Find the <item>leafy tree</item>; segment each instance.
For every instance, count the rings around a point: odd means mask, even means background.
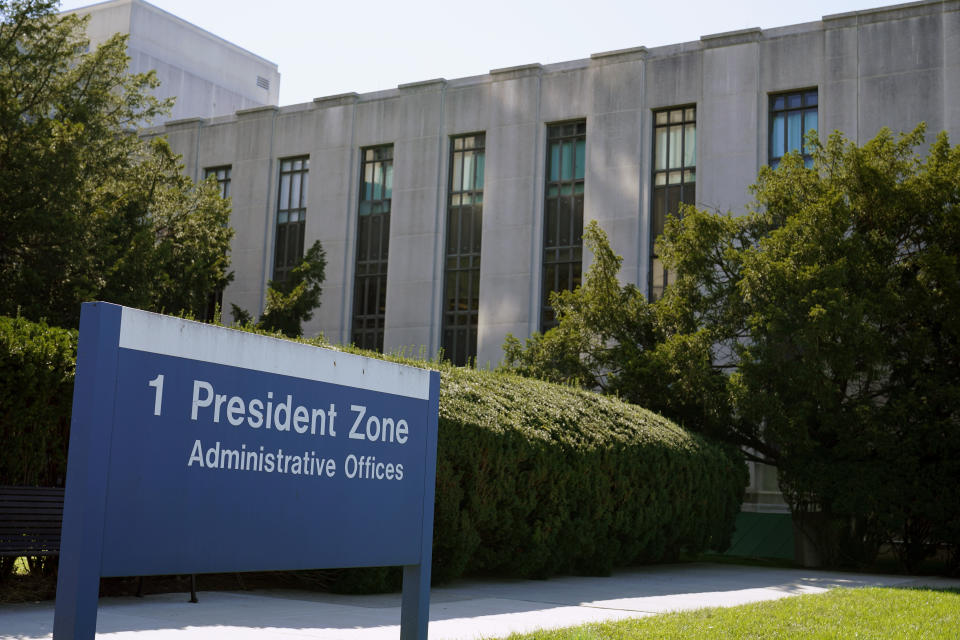
[[[756,189],[757,205],[776,228],[754,245],[743,248],[737,285],[749,341],[738,348],[739,371],[731,379],[731,396],[738,413],[761,434],[780,471],[781,485],[796,511],[813,513],[829,528],[819,545],[830,561],[868,562],[881,543],[894,541],[904,566],[910,571],[942,540],[959,537],[944,530],[960,506],[960,496],[949,479],[960,474],[960,183],[960,149],[952,148],[942,133],[922,160],[913,150],[923,142],[923,127],[896,139],[886,130],[860,149],[836,134],[818,151],[816,171],[803,170],[796,160],[782,171],[763,171]]]
[[[617,278],[623,259],[613,253],[605,234],[596,221],[591,221],[584,230],[584,242],[594,257],[581,286],[574,290],[554,292],[550,298],[558,319],[558,325],[544,334],[534,333],[523,346],[515,336],[509,334],[504,347],[506,364],[520,373],[552,381],[599,389],[608,393],[617,388],[619,378],[637,355],[633,352],[662,340],[651,307],[633,284],[621,286]]]
[[[891,543],[905,568],[911,571],[942,542],[960,550],[960,531],[954,515],[960,510],[960,495],[951,479],[960,474],[960,154],[942,133],[922,159],[915,150],[925,141],[923,126],[896,139],[887,129],[861,148],[834,133],[823,146],[815,142],[815,168],[808,169],[794,156],[775,170],[763,169],[754,188],[755,203],[746,216],[735,218],[694,211],[670,222],[663,240],[664,258],[681,276],[662,302],[677,321],[706,328],[736,368],[727,387],[733,414],[729,435],[778,467],[782,488],[800,523],[812,534],[827,563],[861,565],[870,563],[883,543]]]
[[[227,252],[232,233],[227,226],[229,207],[208,184],[198,187],[180,174],[181,166],[164,141],[141,139],[138,127],[168,110],[170,102],[156,99],[150,92],[158,84],[153,74],[127,74],[126,38],[116,36],[89,53],[84,20],[73,15],[57,15],[55,0],[0,0],[0,314],[23,316],[65,326],[76,326],[81,301],[100,299],[153,310],[203,315],[208,293],[229,281]]]
[[[668,222],[658,250],[667,266],[678,274],[677,281],[645,313],[627,313],[639,295],[611,296],[615,269],[604,246],[593,252],[606,267],[590,272],[581,290],[558,297],[561,325],[520,348],[515,340],[506,344],[508,359],[523,371],[606,388],[740,445],[751,458],[777,466],[782,488],[799,522],[811,532],[827,563],[862,565],[871,562],[881,545],[889,542],[910,571],[943,542],[953,548],[955,567],[960,568],[960,492],[954,479],[960,476],[960,154],[942,133],[922,158],[916,150],[925,141],[922,127],[898,138],[885,130],[861,148],[835,133],[823,144],[811,139],[816,165],[808,170],[798,156],[786,157],[775,171],[764,167],[753,190],[755,200],[744,216],[733,216],[688,208]],[[621,318],[637,332],[633,335],[616,326]]]
[[[715,365],[712,356],[712,333],[704,330],[681,331],[671,317],[664,314],[661,306],[649,303],[634,284],[620,284],[617,276],[623,260],[611,250],[606,234],[595,220],[584,229],[584,242],[594,257],[581,285],[575,290],[552,293],[551,299],[559,324],[544,334],[536,333],[523,344],[515,336],[507,335],[504,366],[524,375],[601,390],[658,412],[700,432],[717,433],[730,422],[724,393],[726,382],[722,365]]]
[[[325,278],[326,256],[319,241],[316,241],[307,252],[300,264],[290,271],[285,280],[279,282],[272,280],[268,283],[267,299],[264,313],[255,324],[250,313],[234,304],[232,310],[234,321],[243,325],[253,325],[260,329],[281,333],[290,337],[302,337],[302,323],[310,320],[315,310],[319,307],[322,290],[322,284]]]

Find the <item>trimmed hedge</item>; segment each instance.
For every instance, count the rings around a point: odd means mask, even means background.
[[[680,552],[727,548],[747,480],[746,466],[738,452],[685,431],[666,419],[641,408],[599,394],[505,374],[443,366],[442,374],[433,572],[441,580],[468,573],[490,573],[523,577],[544,577],[558,573],[606,574],[615,566],[676,559]]]
[[[77,340],[77,332],[57,328],[19,318],[0,317],[0,485],[64,486]]]
[[[559,573],[605,574],[618,565],[675,560],[681,551],[723,550],[728,546],[747,480],[746,466],[737,450],[710,442],[649,411],[606,396],[517,376],[386,356],[390,360],[441,369],[440,421],[432,576],[439,582],[467,574],[491,574],[520,577],[544,577]],[[77,334],[10,318],[2,320],[0,422],[2,483],[63,484]],[[338,590],[376,590],[400,585],[397,569],[338,571],[334,585]]]

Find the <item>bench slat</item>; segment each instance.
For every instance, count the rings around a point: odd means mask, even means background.
[[[59,553],[61,527],[63,511],[64,489],[55,487],[38,487],[0,486],[0,556],[13,556],[32,555],[36,556],[55,555]]]

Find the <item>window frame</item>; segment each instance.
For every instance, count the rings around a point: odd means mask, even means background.
[[[446,223],[442,295],[441,342],[445,357],[455,365],[463,366],[475,361],[477,355],[482,227],[483,188],[486,142],[485,131],[450,135],[446,207]],[[474,158],[468,189],[463,166],[468,153]],[[458,154],[462,158],[458,175],[457,169]],[[459,174],[459,185],[454,184]]]
[[[216,179],[220,192],[220,198],[225,199],[230,198],[230,186],[232,178],[232,165],[227,164],[208,167],[204,168],[204,181],[212,176]],[[211,322],[215,320],[218,312],[222,312],[223,297],[224,291],[223,287],[218,287],[208,295],[207,303],[207,307],[204,314],[204,321]]]
[[[204,168],[204,180],[208,179],[210,176],[214,176],[217,181],[220,192],[221,198],[226,199],[230,197],[230,190],[232,179],[232,165],[223,165],[213,166]]]
[[[770,167],[776,169],[784,155],[792,151],[799,151],[804,161],[805,167],[812,168],[812,156],[807,148],[806,137],[810,130],[815,130],[819,136],[819,90],[818,86],[775,92],[768,94],[768,134],[767,141],[768,147],[767,160]],[[799,147],[790,149],[790,133],[787,121],[791,113],[799,113],[801,118]],[[784,114],[783,135],[782,145],[783,153],[779,155],[774,155],[775,149],[774,140],[778,114]],[[812,113],[815,117],[817,127],[806,127],[807,118]],[[799,106],[789,106],[789,99],[797,95],[800,100]],[[776,101],[783,98],[784,106],[780,108],[776,108]],[[812,94],[813,102],[809,100]]]
[[[307,208],[307,199],[309,168],[309,155],[299,155],[280,159],[278,164],[277,203],[274,232],[274,253],[272,282],[283,282],[291,270],[299,264],[304,254],[305,227]],[[286,190],[287,200],[284,204],[284,176],[289,176],[290,187]],[[297,196],[296,206],[292,206],[295,192]],[[295,181],[298,182],[296,193],[292,187]],[[291,213],[296,216],[296,220],[290,220]],[[290,169],[283,168],[289,163]]]
[[[687,103],[652,109],[651,114],[651,188],[649,238],[648,299],[652,301],[661,297],[667,286],[675,280],[676,274],[663,268],[656,250],[656,240],[662,233],[668,216],[678,214],[680,204],[696,204],[697,175],[697,103]],[[680,165],[671,165],[670,132],[671,127],[680,127]],[[658,168],[658,134],[660,129],[666,129],[667,148],[663,152],[665,163],[662,168]],[[692,164],[687,164],[688,154],[687,143],[688,129],[692,124],[693,130]],[[671,200],[670,189],[679,185],[679,190],[674,202],[677,211],[671,211]],[[658,199],[663,193],[663,214],[658,214]],[[665,113],[665,122],[659,124],[657,117]],[[672,174],[678,174],[679,182],[671,182]],[[673,121],[672,114],[680,112],[679,120]],[[662,184],[658,184],[659,176],[663,176]]]
[[[549,302],[550,294],[556,291],[573,290],[582,282],[583,226],[585,204],[587,117],[547,123],[545,139],[544,179],[542,229],[540,309],[539,330],[545,332],[557,324],[555,313]],[[564,143],[572,142],[573,157],[570,163],[570,176],[564,176]],[[554,173],[553,144],[560,144],[557,159],[559,166]],[[579,143],[582,143],[582,162],[578,164]],[[578,174],[578,165],[582,171]]]
[[[382,352],[384,347],[385,321],[390,225],[394,168],[394,144],[388,143],[361,148],[358,186],[357,221],[355,240],[353,303],[350,334],[352,343],[358,347]],[[370,170],[371,182],[366,180],[368,166]],[[382,175],[382,183],[375,179]]]

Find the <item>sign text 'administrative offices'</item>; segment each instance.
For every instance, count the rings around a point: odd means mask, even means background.
[[[348,479],[387,481],[402,481],[404,476],[403,462],[370,455],[351,453],[338,459],[325,452],[324,441],[337,438],[402,447],[409,441],[410,425],[406,417],[374,415],[364,404],[349,404],[348,412],[332,401],[323,405],[301,404],[289,393],[267,391],[261,396],[247,397],[219,392],[210,381],[193,379],[189,418],[201,428],[186,457],[187,466],[210,470],[313,476],[320,478],[335,478],[340,472]],[[239,448],[231,448],[218,439],[218,429],[257,430],[261,436],[272,431],[276,436],[270,445],[241,442]],[[164,374],[159,374],[148,383],[155,391],[154,415],[161,416]]]

